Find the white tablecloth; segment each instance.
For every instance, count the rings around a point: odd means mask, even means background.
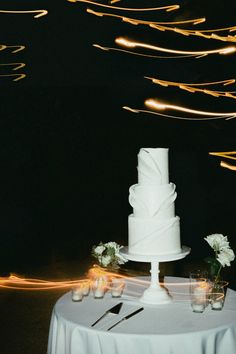
[[[110,293],[106,293],[104,299],[94,299],[91,293],[80,302],[72,302],[70,292],[62,296],[55,305],[52,313],[48,343],[48,354],[236,354],[236,292],[228,288],[224,307],[222,311],[212,311],[209,305],[202,314],[192,312],[190,304],[188,287],[185,283],[187,279],[166,277],[165,284],[173,298],[173,302],[165,305],[151,305],[141,304],[138,299],[147,285],[138,283],[134,281],[127,281],[125,291],[122,297],[118,299],[112,298]],[[91,324],[108,309],[119,302],[124,302],[119,315],[109,314],[93,328]],[[110,331],[106,331],[109,327],[124,315],[129,313],[141,306],[145,307],[143,311],[115,327]],[[177,286],[176,281],[183,284]]]

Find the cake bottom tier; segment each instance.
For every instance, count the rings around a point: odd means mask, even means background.
[[[135,217],[131,214],[128,221],[128,247],[129,253],[140,255],[158,255],[173,254],[181,252],[180,231],[180,220],[178,216],[168,219],[160,221],[155,218],[139,218]]]

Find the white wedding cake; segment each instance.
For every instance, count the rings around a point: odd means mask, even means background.
[[[173,254],[181,252],[180,235],[180,228],[179,217],[175,215],[175,200],[177,195],[175,190],[176,186],[172,183],[169,183],[168,149],[164,148],[143,148],[139,150],[138,159],[138,183],[130,187],[129,202],[133,209],[133,213],[128,217],[128,252],[132,254],[139,255],[155,256],[169,254]]]

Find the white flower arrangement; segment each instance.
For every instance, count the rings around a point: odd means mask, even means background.
[[[212,234],[204,238],[208,243],[215,253],[215,258],[210,257],[206,258],[207,264],[208,262],[211,266],[211,273],[214,274],[216,279],[218,279],[222,268],[223,267],[232,265],[229,263],[231,262],[235,259],[235,255],[232,249],[230,248],[227,236],[223,236],[222,234]]]
[[[118,268],[121,265],[127,262],[127,261],[120,253],[121,246],[115,242],[110,242],[104,243],[100,242],[98,246],[93,246],[92,251],[92,256],[97,259],[99,264],[103,267],[107,267],[109,266]]]

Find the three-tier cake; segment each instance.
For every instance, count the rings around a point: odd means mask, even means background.
[[[168,155],[169,149],[165,148],[141,148],[138,155],[138,183],[130,186],[129,202],[133,209],[133,213],[128,217],[128,253],[138,255],[156,256],[168,254],[176,254],[181,252],[180,231],[180,221],[179,217],[175,215],[176,185],[169,182],[169,164]]]

